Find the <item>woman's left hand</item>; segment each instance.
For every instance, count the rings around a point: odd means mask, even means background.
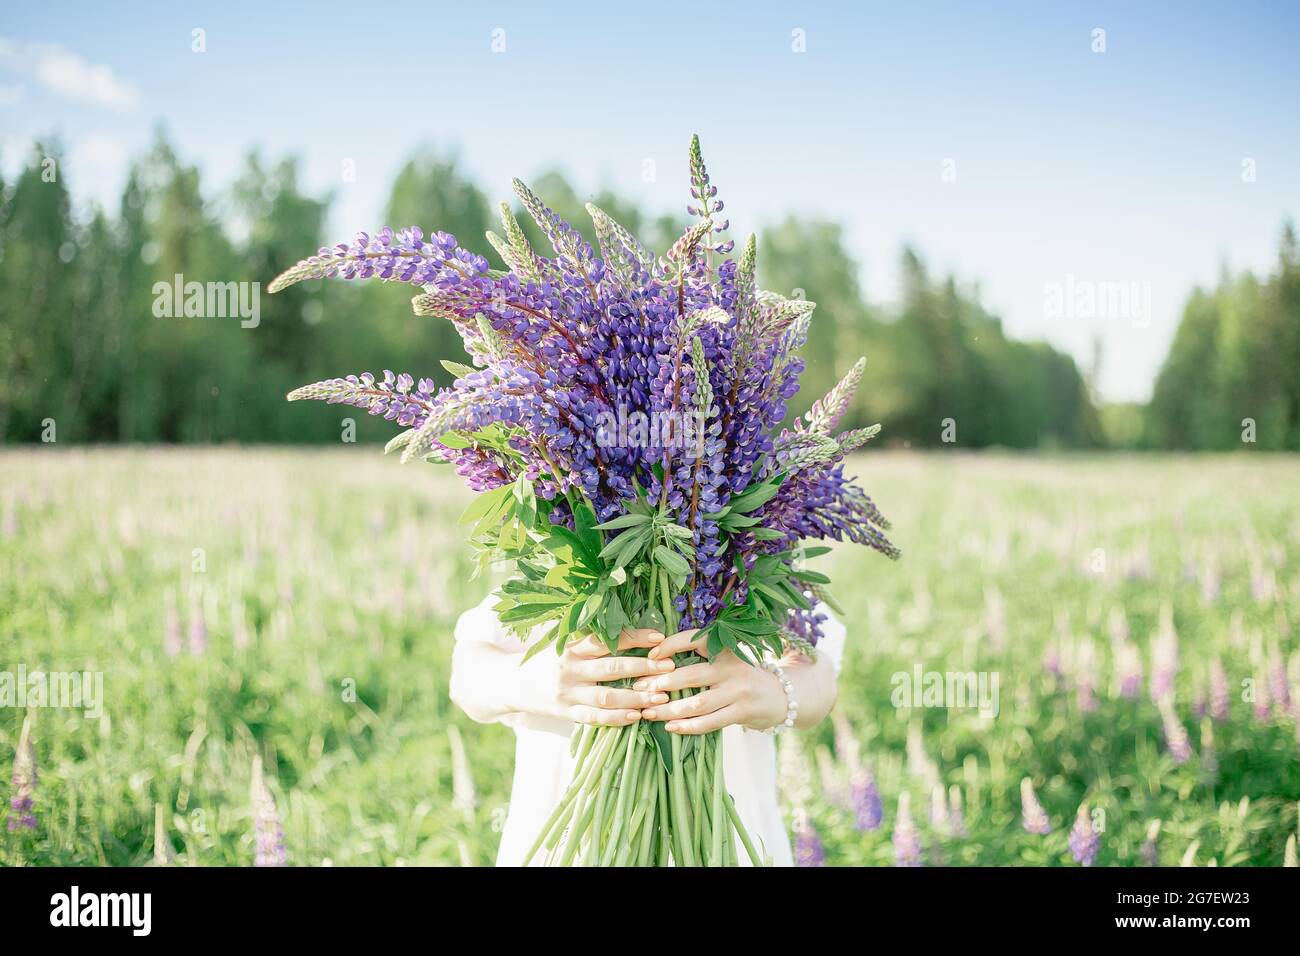
[[[672,672],[661,676],[645,677],[632,685],[638,691],[669,692],[692,688],[707,688],[693,695],[643,709],[643,720],[666,721],[665,730],[680,734],[706,734],[732,724],[739,724],[754,730],[765,730],[782,722],[788,713],[785,693],[776,677],[765,669],[748,664],[727,648],[709,660],[704,639],[696,639],[699,630],[693,629],[671,635],[649,651],[650,659],[665,659],[682,652],[693,652],[705,659],[701,663],[680,665]]]

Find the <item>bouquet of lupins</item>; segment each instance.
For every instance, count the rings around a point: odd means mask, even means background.
[[[624,629],[647,626],[666,634],[698,627],[710,657],[728,651],[753,664],[791,654],[815,655],[829,580],[806,563],[829,549],[805,545],[806,539],[848,539],[896,558],[877,507],[844,473],[844,457],[876,435],[878,427],[836,431],[864,372],[862,360],[791,428],[781,428],[804,364],[796,355],[807,336],[813,303],[757,289],[752,235],[737,260],[695,137],[689,149],[693,223],[660,259],[601,210],[589,204],[600,252],[516,179],[513,188],[554,251],[550,258],[533,249],[507,204],[501,206],[503,233],[486,236],[508,268],[500,271],[441,231],[426,239],[419,228],[358,235],[355,242],[321,250],[275,279],[269,291],[320,277],[376,278],[415,285],[414,312],[452,321],[473,364],[441,363],[455,379],[449,387],[405,374],[351,375],[304,386],[287,397],[356,405],[405,427],[387,446],[402,459],[448,463],[479,495],[463,516],[480,563],[513,572],[497,592],[499,620],[535,654],[594,635],[616,653]],[[720,732],[699,736],[670,735],[660,723],[644,721],[625,727],[584,727],[574,734],[575,776],[529,856],[559,865],[724,865],[765,861],[744,828],[724,781]]]

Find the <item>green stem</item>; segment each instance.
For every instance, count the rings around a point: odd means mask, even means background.
[[[679,865],[691,867],[696,865],[689,839],[692,827],[689,801],[687,797],[683,763],[681,757],[681,736],[673,733],[671,744],[673,771],[671,775],[671,788],[673,796],[673,812],[670,826]]]
[[[712,843],[709,857],[710,865],[717,866],[725,865],[724,854],[724,834],[730,825],[724,817],[724,797],[726,793],[723,760],[723,733],[720,729],[713,735],[715,739],[711,750],[713,767],[712,819],[713,824]]]
[[[754,867],[763,866],[764,862],[752,842],[741,820],[730,795],[726,794],[724,800],[726,808],[736,832],[740,839]]]

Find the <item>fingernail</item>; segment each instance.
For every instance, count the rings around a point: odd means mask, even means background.
[[[642,714],[645,718],[651,720],[655,719],[656,715],[656,711],[653,709],[648,709],[642,712]]]
[[[664,660],[656,662],[656,669],[660,671],[671,671],[674,666],[672,660]]]
[[[665,640],[666,636],[662,633],[656,632],[651,632],[649,635],[649,640],[655,643],[658,643]]]
[[[626,716],[629,721],[636,721],[640,719],[642,715],[641,712],[633,710],[628,711]]]
[[[649,685],[649,681],[642,679],[634,682],[631,689],[638,691],[643,691],[647,689]]]
[[[652,702],[656,704],[662,704],[667,702],[669,698],[666,693],[655,693],[652,698]]]
[[[670,732],[677,732],[680,726],[678,723],[670,722],[665,725],[665,729]]]

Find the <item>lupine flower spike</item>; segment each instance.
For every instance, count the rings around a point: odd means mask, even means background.
[[[1152,820],[1148,826],[1146,837],[1139,851],[1140,860],[1144,866],[1151,867],[1159,866],[1158,839],[1162,821]]]
[[[1045,810],[1037,798],[1031,779],[1026,777],[1021,782],[1022,826],[1027,832],[1040,835],[1046,835],[1052,831],[1050,820]]]
[[[1164,733],[1170,755],[1177,764],[1185,763],[1191,756],[1192,752],[1189,736],[1181,720],[1175,711],[1172,702],[1166,697],[1160,701],[1159,705]]]
[[[924,865],[922,843],[920,833],[913,820],[910,807],[910,793],[904,790],[899,796],[895,826],[892,837],[896,867],[920,867]]]
[[[35,752],[31,739],[32,718],[29,713],[24,719],[15,756],[11,780],[13,791],[10,801],[10,814],[7,825],[9,831],[34,830],[37,826],[37,819],[33,812],[35,787],[38,781]]]
[[[1078,809],[1075,822],[1069,834],[1068,843],[1071,855],[1081,866],[1090,867],[1095,862],[1100,846],[1100,835],[1094,828],[1088,807],[1085,801]]]
[[[287,855],[281,821],[275,805],[274,798],[264,780],[261,756],[254,756],[250,793],[256,848],[254,865],[258,867],[281,867],[287,865]]]
[[[794,815],[795,849],[795,865],[801,867],[820,867],[825,865],[825,854],[820,837],[807,812],[802,808],[798,808]]]
[[[869,767],[861,766],[854,772],[851,782],[851,798],[855,819],[855,827],[860,832],[872,832],[879,828],[883,819],[883,811],[881,797],[874,776]]]

